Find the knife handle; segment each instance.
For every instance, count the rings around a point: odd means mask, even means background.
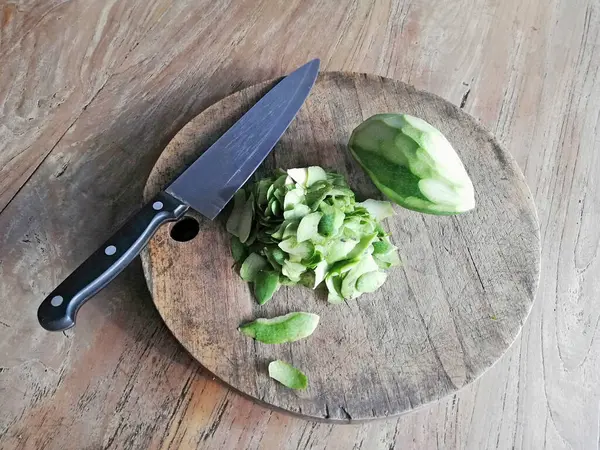
[[[118,231],[72,273],[55,289],[47,296],[38,309],[38,319],[42,327],[50,331],[59,331],[68,329],[74,325],[77,312],[84,303],[108,284],[139,254],[162,224],[180,219],[190,207],[165,192],[161,192],[123,225]]]

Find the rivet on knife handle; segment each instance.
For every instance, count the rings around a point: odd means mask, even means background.
[[[182,217],[189,207],[169,194],[161,192],[123,225],[117,232],[59,285],[41,304],[38,310],[38,320],[45,329],[52,331],[66,330],[74,325],[77,311],[85,302],[108,284],[138,255],[161,225],[167,222],[175,221]]]

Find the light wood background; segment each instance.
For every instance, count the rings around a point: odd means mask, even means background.
[[[600,412],[600,300],[600,42],[600,6],[597,0],[313,1],[169,1],[165,0],[97,1],[0,1],[0,428],[0,448],[90,449],[103,448],[204,448],[343,449],[446,448],[589,449],[598,447]],[[521,335],[506,355],[477,382],[449,398],[397,419],[360,425],[332,425],[307,422],[254,404],[207,377],[167,331],[151,304],[139,261],[79,312],[77,330],[49,334],[39,327],[34,314],[41,299],[119,226],[140,200],[145,179],[165,144],[187,121],[219,98],[250,84],[283,74],[313,57],[321,57],[324,70],[363,71],[396,78],[442,96],[481,120],[516,157],[534,194],[541,225],[542,271],[537,301]]]

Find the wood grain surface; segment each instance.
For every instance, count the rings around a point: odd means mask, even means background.
[[[318,165],[343,174],[359,199],[383,197],[346,148],[351,131],[370,115],[385,112],[402,112],[421,117],[442,131],[457,150],[476,187],[476,210],[456,217],[430,216],[395,207],[396,215],[384,221],[403,263],[377,292],[340,305],[328,305],[321,292],[297,287],[283,288],[265,306],[258,305],[248,284],[239,278],[230,250],[230,235],[224,230],[228,209],[211,223],[199,214],[188,214],[200,223],[201,232],[193,239],[183,243],[171,238],[172,225],[160,228],[141,259],[156,308],[175,337],[205,368],[238,391],[264,403],[308,418],[337,422],[361,421],[398,415],[452,393],[473,380],[496,361],[512,343],[531,308],[539,276],[539,228],[531,194],[515,161],[486,130],[459,108],[441,98],[389,79],[364,74],[322,73],[295,120],[257,173],[258,178],[275,169]],[[227,97],[191,120],[169,143],[151,172],[143,199],[149,202],[275,84],[269,81]],[[274,317],[294,311],[315,312],[321,317],[318,328],[309,339],[283,345],[265,345],[247,338],[236,329],[240,324],[262,317]],[[268,378],[267,364],[276,359],[286,360],[307,373],[310,387],[302,392],[287,389]]]
[[[379,0],[197,1],[131,0],[96,2],[77,0],[0,1],[0,306],[0,449],[190,448],[213,449],[589,449],[598,447],[600,414],[600,302],[600,194],[600,57],[600,6],[596,0]],[[321,424],[272,411],[231,391],[203,371],[170,334],[153,306],[138,262],[79,312],[77,329],[63,333],[47,333],[37,325],[36,310],[44,296],[118,228],[140,201],[148,174],[168,142],[192,118],[218,100],[246,86],[283,75],[312,57],[320,57],[323,70],[365,72],[397,79],[441,96],[479,119],[515,157],[533,193],[541,228],[541,276],[536,301],[519,337],[504,357],[479,379],[451,397],[395,419],[354,425]]]

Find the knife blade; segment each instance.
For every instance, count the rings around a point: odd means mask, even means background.
[[[181,175],[166,189],[167,193],[181,200],[211,220],[215,218],[236,192],[248,179],[267,156],[270,150],[278,141],[298,111],[311,88],[318,72],[319,60],[313,60],[289,75],[257,102],[257,104],[223,135]]]
[[[38,320],[41,326],[50,331],[62,331],[74,326],[78,310],[89,299],[111,282],[144,248],[161,225],[181,219],[191,207],[212,221],[262,163],[281,137],[300,109],[310,92],[318,75],[320,62],[317,58],[300,67],[280,81],[163,191],[158,194],[134,215],[109,239],[74,271],[42,301],[38,309]]]

